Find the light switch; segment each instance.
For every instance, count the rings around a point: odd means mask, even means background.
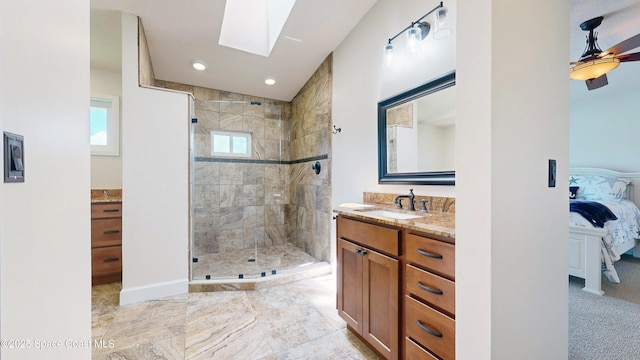
[[[556,183],[556,160],[554,159],[549,159],[548,168],[548,187],[555,187]]]

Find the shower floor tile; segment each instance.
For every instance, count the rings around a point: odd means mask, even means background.
[[[317,263],[319,261],[292,244],[279,244],[256,248],[220,253],[209,253],[196,255],[198,262],[192,263],[192,275],[193,280],[205,280],[207,275],[212,279],[237,279],[239,274],[243,274],[244,278],[254,278],[261,277],[262,271],[267,276],[271,275],[274,269],[277,273]]]

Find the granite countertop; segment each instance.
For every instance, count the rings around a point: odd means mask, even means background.
[[[455,242],[455,213],[439,212],[435,212],[421,213],[417,211],[412,211],[397,209],[391,206],[383,206],[379,204],[368,204],[349,203],[341,205],[333,210],[337,214],[359,219],[373,221],[402,228],[414,230],[426,233],[429,233],[447,238],[451,240],[451,242]],[[373,214],[371,210],[385,210],[394,212],[421,216],[419,218],[409,219],[397,219]]]
[[[91,203],[105,203],[122,202],[122,189],[91,189]]]

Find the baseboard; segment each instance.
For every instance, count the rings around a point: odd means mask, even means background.
[[[183,280],[178,280],[153,284],[143,286],[127,288],[123,288],[120,293],[120,306],[125,305],[132,304],[144,301],[153,300],[169,296],[179,295],[188,293],[188,287],[189,283],[187,278]]]

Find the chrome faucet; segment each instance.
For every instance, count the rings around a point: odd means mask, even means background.
[[[410,194],[408,195],[400,195],[396,196],[394,200],[394,204],[396,204],[398,209],[403,209],[401,199],[405,198],[409,199],[409,205],[408,210],[413,211],[415,211],[415,204],[414,200],[415,196],[413,192],[413,189],[410,189]]]

